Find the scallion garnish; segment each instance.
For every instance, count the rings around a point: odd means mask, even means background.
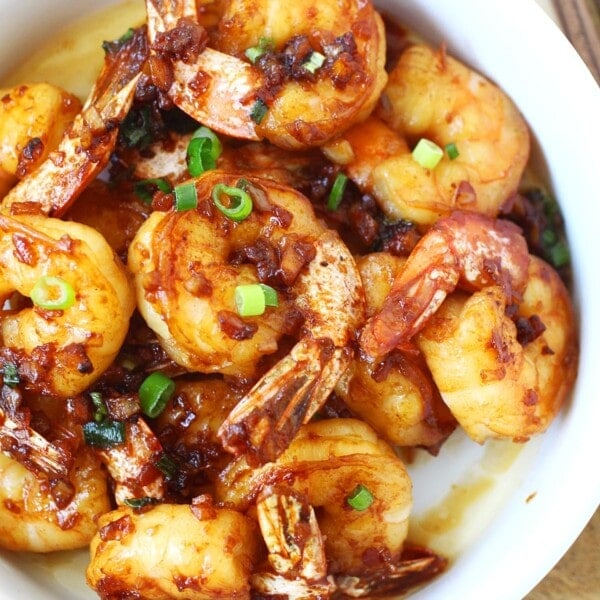
[[[120,421],[105,420],[101,422],[90,421],[83,425],[83,432],[85,443],[89,446],[103,448],[107,448],[124,443],[126,438],[125,431],[125,423]]]
[[[443,157],[443,150],[435,143],[425,138],[421,138],[413,150],[412,156],[415,161],[424,168],[431,169],[435,168]]]
[[[562,241],[558,241],[557,243],[550,247],[548,251],[550,256],[550,261],[554,267],[558,268],[566,266],[570,260],[570,255],[569,250],[566,244]]]
[[[260,124],[268,112],[268,108],[266,104],[261,99],[257,99],[254,104],[251,111],[250,116],[253,121],[257,124]]]
[[[100,392],[91,392],[90,397],[94,406],[95,410],[94,415],[94,420],[97,422],[102,422],[108,415],[108,410]]]
[[[141,497],[139,498],[128,498],[123,501],[125,505],[135,509],[139,509],[149,505],[159,504],[160,500],[155,498],[149,497]]]
[[[35,306],[45,310],[65,310],[71,307],[75,302],[75,291],[71,284],[59,277],[51,276],[42,276],[36,282],[30,292],[30,298]]]
[[[257,45],[249,48],[245,51],[245,55],[252,64],[255,64],[258,59],[265,54],[268,50],[272,49],[273,45],[272,40],[269,38],[261,36]]]
[[[4,364],[2,371],[3,375],[3,383],[9,387],[14,388],[20,383],[20,379],[17,367],[14,363],[8,362]]]
[[[347,498],[348,505],[355,510],[359,511],[363,511],[369,508],[372,504],[374,500],[372,493],[363,484],[358,484]]]
[[[455,143],[450,143],[445,146],[445,151],[450,160],[454,160],[455,159],[459,156],[459,152],[457,147]]]
[[[136,183],[134,187],[134,192],[141,200],[147,204],[151,204],[155,192],[159,190],[164,193],[170,193],[172,190],[171,185],[165,179],[159,178],[151,178],[149,179],[141,180]]]
[[[327,201],[327,208],[333,211],[337,209],[341,203],[348,179],[346,175],[342,173],[338,173],[334,182]]]
[[[187,157],[188,171],[192,177],[196,177],[208,170],[216,168],[216,162],[222,151],[222,145],[219,139],[213,131],[208,128],[203,126],[195,131],[187,147]]]
[[[313,51],[306,62],[304,62],[302,66],[308,71],[313,74],[322,66],[326,59],[324,55],[316,51]]]
[[[172,396],[175,390],[175,385],[174,381],[160,372],[156,371],[149,375],[142,383],[138,391],[141,406],[143,413],[152,418],[157,417],[165,408],[167,403]]]
[[[167,454],[163,453],[160,457],[155,463],[155,467],[163,473],[167,479],[172,479],[176,474],[178,470],[178,467],[174,460],[170,458]]]
[[[252,211],[253,206],[251,197],[246,191],[238,187],[232,187],[221,183],[214,186],[212,193],[212,197],[213,201],[219,210],[228,218],[237,222],[242,221],[248,217]],[[226,196],[229,200],[229,205],[226,205],[221,202],[221,196]]]
[[[194,209],[197,207],[198,203],[197,191],[194,182],[189,182],[175,186],[173,191],[175,198],[175,207],[177,211],[182,211]]]
[[[234,298],[238,314],[243,317],[256,316],[262,315],[265,311],[266,306],[278,306],[277,292],[272,288],[263,284],[243,284],[236,287],[234,293]]]

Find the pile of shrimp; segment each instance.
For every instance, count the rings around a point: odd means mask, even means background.
[[[413,448],[435,455],[457,428],[478,444],[494,438],[524,442],[547,429],[569,395],[577,370],[577,331],[568,285],[568,258],[558,210],[543,190],[525,187],[530,149],[528,125],[506,93],[439,47],[432,47],[386,22],[369,1],[146,0],[147,22],[104,44],[105,64],[86,102],[49,83],[26,83],[0,91],[0,372],[0,546],[13,551],[48,552],[90,547],[87,583],[103,599],[305,598],[358,597],[405,591],[442,573],[447,559],[407,540],[412,504],[412,484],[398,448]],[[415,148],[424,141],[436,157],[436,164],[422,161]],[[259,309],[248,310],[241,288],[258,297]]]

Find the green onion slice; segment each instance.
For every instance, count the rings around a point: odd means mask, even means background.
[[[346,175],[342,173],[338,173],[335,180],[327,200],[327,208],[333,211],[337,209],[341,203],[348,179]]]
[[[102,422],[108,415],[108,410],[100,392],[91,392],[90,397],[95,408],[94,419],[97,422]]]
[[[167,455],[168,454],[163,453],[158,460],[154,463],[155,467],[163,473],[167,479],[172,479],[177,473],[178,467],[174,460]]]
[[[196,130],[192,136],[187,148],[187,155],[188,171],[192,177],[196,177],[208,170],[216,168],[216,162],[222,151],[222,145],[216,134],[208,128],[203,126]]]
[[[234,298],[238,315],[245,317],[262,315],[265,311],[266,304],[265,299],[265,293],[259,284],[245,284],[236,286],[234,293]]]
[[[75,291],[71,284],[59,277],[51,276],[42,276],[37,280],[30,293],[30,298],[35,306],[47,310],[65,310],[71,307],[75,302]]]
[[[445,146],[445,151],[450,160],[452,160],[456,159],[459,155],[460,154],[457,147],[455,143],[450,143]]]
[[[85,443],[89,446],[104,448],[109,448],[121,444],[125,442],[125,423],[120,421],[105,420],[99,423],[94,421],[83,424],[83,432]]]
[[[563,267],[569,263],[570,259],[570,255],[569,250],[567,246],[563,241],[559,241],[549,249],[550,261],[555,268]]]
[[[273,288],[265,284],[260,283],[257,285],[262,289],[265,299],[265,305],[272,307],[277,307],[279,304],[277,291]]]
[[[134,192],[144,203],[151,204],[154,193],[158,190],[164,193],[170,193],[172,190],[171,186],[165,179],[159,178],[151,178],[149,179],[141,180],[136,183],[134,187]]]
[[[251,197],[246,191],[237,187],[232,187],[221,183],[214,186],[212,193],[212,198],[216,206],[225,216],[234,221],[238,222],[242,221],[248,217],[252,211],[253,206]],[[230,204],[226,206],[221,201],[221,196],[228,196]]]
[[[2,370],[3,376],[3,383],[9,387],[14,388],[20,383],[20,379],[17,367],[14,363],[6,362]]]
[[[412,156],[415,161],[424,168],[431,169],[435,168],[442,158],[443,156],[443,150],[435,143],[425,138],[421,138],[415,147],[412,153]]]
[[[268,112],[268,108],[266,104],[261,99],[257,99],[252,108],[250,116],[251,118],[256,124],[260,124]]]
[[[261,36],[257,45],[249,48],[245,51],[245,55],[252,64],[255,64],[257,60],[273,47],[273,43],[271,39],[266,37]]]
[[[189,182],[176,186],[173,190],[175,198],[175,207],[178,212],[195,209],[198,205],[198,200],[196,188],[194,182]]]
[[[326,59],[324,55],[318,52],[313,51],[306,62],[304,62],[302,66],[311,73],[313,74],[322,66]]]
[[[363,484],[358,484],[347,498],[348,505],[355,510],[359,511],[363,511],[369,508],[372,504],[374,500],[372,493]]]
[[[138,391],[141,406],[143,413],[152,418],[157,417],[165,408],[167,403],[172,396],[175,390],[175,385],[174,381],[160,372],[156,371],[148,376],[142,383]]]
[[[159,504],[161,502],[157,498],[147,497],[141,497],[139,498],[128,498],[123,501],[125,505],[135,509],[139,509],[149,505]]]

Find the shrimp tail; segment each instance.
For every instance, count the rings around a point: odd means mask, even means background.
[[[58,478],[66,479],[72,461],[65,451],[47,440],[28,426],[8,416],[0,408],[0,450],[19,462],[29,470],[37,475],[54,479]]]
[[[220,428],[218,434],[225,449],[236,455],[246,454],[248,460],[262,464],[276,459],[288,445],[301,426],[309,421],[324,403],[327,397],[352,359],[352,350],[347,347],[334,347],[329,339],[302,338],[294,347],[277,365],[263,376],[232,411]]]
[[[125,118],[132,104],[142,67],[147,57],[145,37],[145,28],[140,28],[113,53],[107,52],[104,66],[82,109],[64,135],[57,149],[33,172],[18,183],[3,199],[2,211],[6,213],[16,204],[34,202],[40,205],[40,211],[46,215],[60,217],[91,181],[105,168],[116,143],[119,125]]]

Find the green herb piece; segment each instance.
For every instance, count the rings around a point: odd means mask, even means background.
[[[89,446],[101,448],[109,448],[124,443],[126,438],[125,429],[125,423],[120,421],[105,420],[99,423],[94,421],[83,424],[83,432],[85,443]]]
[[[421,138],[415,147],[412,153],[412,156],[415,161],[424,168],[431,169],[435,168],[442,158],[444,152],[437,144],[425,138]]]
[[[359,511],[363,511],[369,508],[372,504],[374,500],[372,493],[362,484],[358,484],[352,492],[347,498],[347,502],[352,509]]]
[[[138,181],[134,187],[134,192],[145,204],[151,204],[155,192],[159,190],[164,193],[170,193],[172,190],[171,185],[165,179],[159,178],[151,178]]]
[[[345,189],[348,181],[348,177],[342,173],[338,173],[334,182],[327,201],[327,208],[332,211],[337,210],[342,200]]]
[[[268,111],[268,107],[261,99],[257,99],[254,104],[251,111],[250,117],[256,124],[260,124],[266,115]]]
[[[175,390],[175,382],[171,379],[160,372],[156,371],[148,376],[142,383],[138,392],[142,410],[148,417],[155,418],[165,409],[167,403],[172,396]]]
[[[30,293],[30,298],[35,306],[45,310],[66,310],[75,304],[75,291],[71,284],[59,277],[51,276],[42,276],[37,280]]]
[[[2,371],[3,373],[3,383],[9,387],[14,388],[20,383],[20,379],[17,367],[14,363],[8,362],[4,364]]]
[[[212,193],[212,197],[213,201],[219,210],[228,218],[234,221],[238,222],[242,221],[248,217],[252,211],[253,206],[251,197],[247,192],[239,187],[232,187],[221,183],[214,186]],[[226,205],[220,199],[224,196],[228,198],[230,204]]]
[[[174,187],[175,203],[175,207],[177,211],[182,211],[194,209],[198,206],[198,197],[194,181],[179,185]]]

